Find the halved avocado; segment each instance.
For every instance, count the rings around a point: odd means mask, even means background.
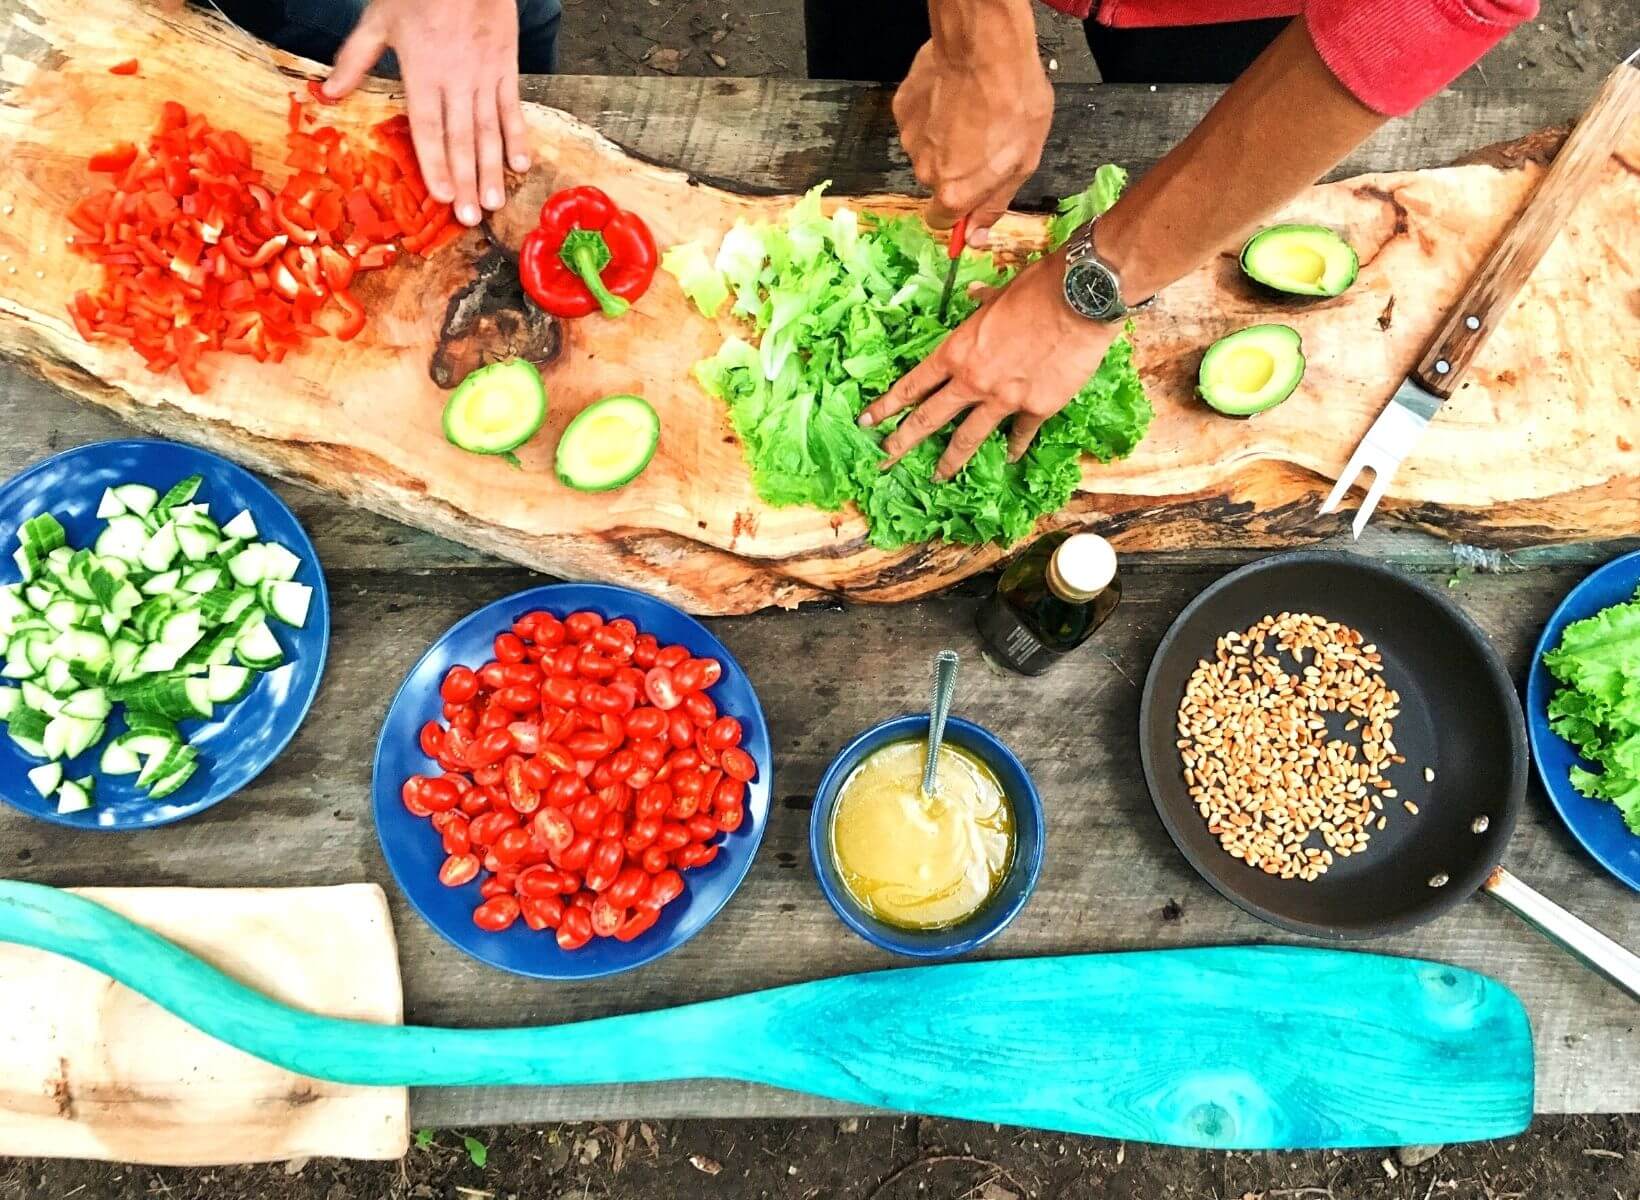
[[[1286,224],[1268,228],[1254,235],[1244,246],[1240,258],[1241,270],[1254,281],[1275,291],[1292,295],[1330,297],[1339,295],[1353,283],[1358,274],[1358,257],[1349,243],[1333,230],[1316,225]]]
[[[1287,325],[1265,324],[1238,330],[1212,344],[1200,364],[1198,391],[1209,406],[1226,415],[1248,417],[1271,409],[1289,397],[1302,379],[1306,364],[1299,333]]]
[[[503,456],[517,464],[512,452],[536,434],[547,416],[547,393],[537,368],[527,360],[515,358],[484,367],[470,373],[452,393],[442,414],[445,435],[452,444],[474,453]]]
[[[563,484],[583,492],[611,491],[628,483],[647,467],[657,448],[661,426],[655,410],[640,396],[619,393],[592,403],[572,420],[557,444],[556,472]]]

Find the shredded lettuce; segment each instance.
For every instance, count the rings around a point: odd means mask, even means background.
[[[1581,795],[1615,804],[1631,833],[1640,834],[1640,593],[1630,602],[1609,607],[1591,617],[1568,625],[1557,647],[1545,655],[1545,666],[1563,686],[1551,700],[1548,711],[1553,731],[1576,747],[1583,759],[1601,769],[1594,771],[1574,765],[1569,780]]]
[[[1128,174],[1124,169],[1113,164],[1103,164],[1097,170],[1092,184],[1085,191],[1059,201],[1055,215],[1050,218],[1048,228],[1051,245],[1057,249],[1078,227],[1109,209],[1116,201],[1127,182]]]
[[[730,292],[723,275],[716,269],[699,242],[690,242],[672,246],[662,255],[661,266],[676,278],[685,294],[707,318],[715,317]]]
[[[695,369],[700,384],[725,404],[745,449],[758,495],[771,504],[807,504],[833,511],[853,500],[867,518],[873,544],[888,549],[936,538],[958,543],[1013,542],[1029,533],[1040,516],[1063,507],[1077,488],[1084,453],[1106,462],[1130,454],[1152,418],[1125,336],[1117,340],[1098,370],[1068,406],[1044,425],[1030,451],[1017,463],[1008,463],[1003,433],[994,433],[953,481],[936,484],[932,474],[951,432],[943,429],[885,473],[879,442],[898,422],[863,431],[855,422],[867,405],[931,352],[978,305],[966,295],[969,284],[1001,285],[1009,276],[986,254],[965,254],[946,322],[937,316],[948,261],[942,244],[914,217],[883,218],[839,206],[829,217],[821,211],[822,184],[805,195],[779,224],[736,224],[725,236],[708,270],[704,248],[678,247],[663,260],[704,313],[715,313],[723,297],[734,296],[733,314],[749,322],[757,342],[734,336]],[[1054,221],[1069,220],[1066,232],[1114,203],[1127,174],[1107,164],[1087,191],[1063,202]]]

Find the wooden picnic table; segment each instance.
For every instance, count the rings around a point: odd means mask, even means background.
[[[379,852],[369,812],[370,768],[379,725],[402,676],[430,642],[473,608],[541,581],[533,573],[355,509],[298,486],[279,485],[317,544],[333,595],[333,637],[325,685],[302,731],[278,762],[241,794],[189,822],[135,836],[72,832],[0,811],[0,871],[57,885],[307,885],[369,880],[383,884],[394,906],[409,1021],[467,1026],[553,1023],[653,1008],[898,963],[846,931],[824,903],[807,863],[810,794],[831,754],[864,725],[925,704],[926,661],[945,645],[967,655],[958,706],[1008,739],[1038,779],[1048,815],[1048,853],[1038,892],[1014,926],[983,953],[997,957],[1222,943],[1301,942],[1223,901],[1185,864],[1156,818],[1141,775],[1136,736],[1140,688],[1152,654],[1173,616],[1203,587],[1254,553],[1206,549],[1128,558],[1119,612],[1072,663],[1037,681],[1002,675],[981,664],[970,622],[980,586],[904,606],[773,612],[712,622],[714,630],[748,669],[769,717],[777,764],[774,807],[762,849],[740,893],[709,928],[671,956],[611,983],[555,984],[515,977],[474,962],[444,942],[403,902]],[[636,153],[742,189],[795,191],[829,177],[838,192],[916,189],[895,138],[885,89],[807,81],[569,77],[528,81],[527,94],[575,113]],[[1640,1048],[1634,1003],[1495,904],[1477,897],[1435,923],[1367,948],[1446,960],[1486,972],[1513,987],[1529,1008],[1536,1037],[1540,1112],[1640,1110]],[[799,1116],[849,1111],[823,1101],[749,1085],[704,1081],[638,1087],[417,1091],[411,1104],[416,1125],[646,1116]],[[1358,549],[1452,585],[1521,680],[1542,622],[1586,570],[1636,543],[1577,544],[1517,553],[1500,574],[1459,572],[1450,547],[1420,535],[1371,532]],[[1189,129],[1219,89],[1061,86],[1053,141],[1025,200],[1073,191],[1102,160],[1144,170]],[[1447,92],[1362,147],[1340,173],[1444,164],[1482,145],[1575,118],[1594,87],[1583,90],[1512,87]],[[1640,947],[1640,904],[1574,844],[1535,785],[1504,862],[1524,879],[1628,945]],[[65,447],[128,434],[116,419],[0,363],[0,476]]]

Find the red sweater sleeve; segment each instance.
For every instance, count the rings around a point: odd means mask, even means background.
[[[1536,17],[1538,0],[1305,0],[1302,14],[1322,60],[1348,90],[1367,107],[1389,116],[1405,115],[1468,69],[1519,23]]]

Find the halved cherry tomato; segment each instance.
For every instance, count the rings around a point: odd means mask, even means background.
[[[518,899],[511,895],[497,895],[487,899],[474,910],[473,919],[475,925],[488,932],[499,932],[508,928],[518,919],[521,910]]]
[[[423,754],[430,758],[438,759],[442,751],[444,740],[444,728],[438,721],[429,721],[422,726],[419,736],[419,744]]]
[[[672,671],[664,666],[658,665],[647,672],[645,679],[645,692],[651,702],[658,710],[669,711],[677,707],[682,699],[682,693],[676,685]]]
[[[658,920],[660,910],[640,907],[636,912],[632,913],[615,933],[616,939],[624,943],[632,941],[652,927]]]
[[[757,771],[755,760],[747,753],[736,746],[729,746],[720,753],[720,762],[726,775],[743,783],[748,782],[755,778]],[[722,718],[727,721],[733,718]]]
[[[594,936],[613,937],[625,922],[627,915],[624,907],[618,906],[611,902],[607,895],[600,895],[593,903],[589,915]]]
[[[590,915],[584,908],[572,907],[565,910],[556,932],[557,943],[562,950],[569,951],[581,948],[591,940],[593,931]]]
[[[562,919],[563,905],[557,895],[540,897],[524,896],[518,897],[522,917],[529,928],[536,931],[556,928]]]
[[[643,851],[640,862],[644,870],[653,876],[670,868],[670,856],[668,852],[655,845],[651,845]]]
[[[675,852],[674,861],[679,869],[693,869],[705,866],[715,860],[719,850],[716,845],[708,845],[696,842]]]
[[[453,854],[445,860],[438,873],[439,881],[447,887],[459,887],[476,878],[480,867],[477,857],[469,853]]]
[[[733,833],[740,828],[744,820],[744,808],[737,805],[732,807],[716,808],[714,815],[720,829],[726,833]]]
[[[571,820],[560,808],[544,807],[537,811],[532,820],[532,829],[542,842],[548,846],[550,850],[561,851],[568,847],[575,839],[575,829]]]

